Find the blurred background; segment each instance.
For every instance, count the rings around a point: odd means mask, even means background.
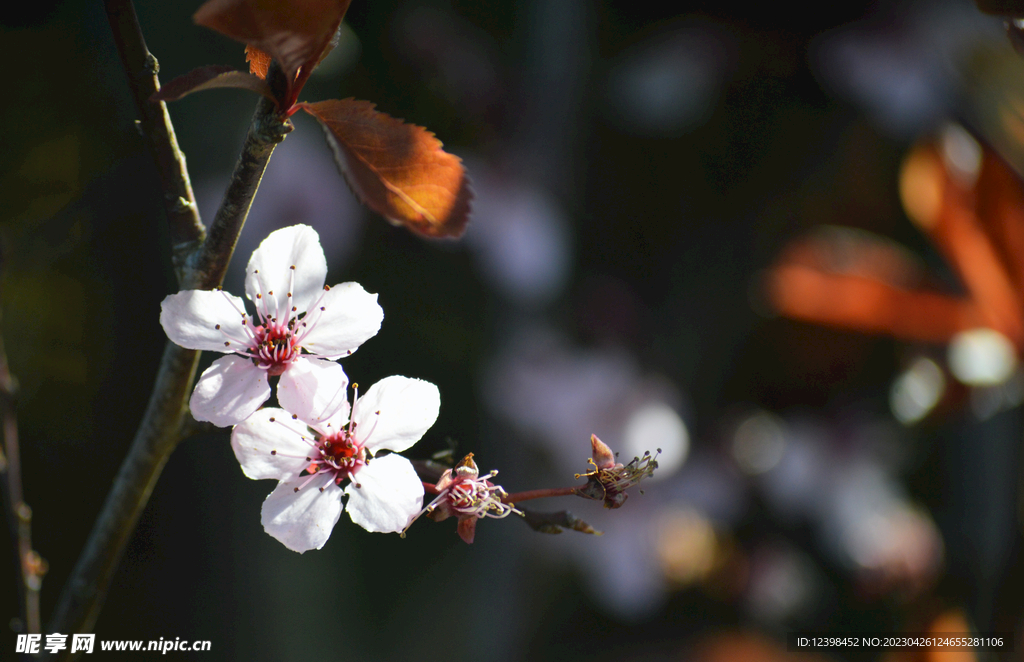
[[[329,261],[328,283],[354,280],[378,295],[386,316],[380,333],[343,364],[351,379],[367,385],[394,373],[433,381],[443,394],[440,420],[407,455],[423,459],[454,444],[511,491],[572,485],[587,466],[592,432],[627,459],[659,447],[661,468],[616,512],[574,497],[533,503],[538,510],[571,510],[605,535],[537,534],[515,518],[481,521],[472,547],[460,542],[453,522],[417,522],[406,539],[367,533],[343,517],[323,550],[297,555],[261,531],[258,510],[274,484],[244,478],[223,432],[189,439],[172,456],[126,553],[95,631],[100,639],[209,639],[214,659],[757,660],[830,659],[784,652],[786,632],[1016,631],[1018,652],[1024,607],[1020,496],[1022,382],[1017,347],[1004,337],[904,339],[889,319],[830,327],[786,312],[765,286],[793,246],[811,246],[835,273],[864,260],[952,298],[971,296],[925,222],[916,224],[905,159],[915,145],[935,145],[947,171],[976,177],[983,153],[1010,175],[1004,189],[1018,193],[1024,155],[1024,63],[1012,51],[999,19],[982,15],[971,1],[818,3],[813,11],[720,2],[647,3],[612,0],[353,0],[340,45],[304,88],[304,100],[355,97],[432,131],[467,164],[476,194],[472,223],[460,242],[424,241],[366,211],[351,196],[314,121],[298,113],[295,132],[274,152],[225,288],[241,293],[240,270],[254,247],[275,228],[306,222],[318,230]],[[133,125],[134,110],[100,2],[33,2],[0,19],[7,83],[0,135],[3,337],[21,389],[20,420],[25,496],[34,513],[34,546],[50,563],[41,598],[46,621],[140,420],[165,338],[157,320],[161,299],[175,290],[155,169]],[[204,219],[213,218],[256,102],[242,91],[216,89],[169,105]],[[190,22],[199,2],[137,1],[137,12],[164,82],[206,63],[245,66],[242,46]],[[5,651],[13,650],[14,583],[0,590]],[[879,651],[853,651],[832,659],[882,659]],[[888,660],[931,659],[890,652]],[[12,567],[6,542],[0,567]]]

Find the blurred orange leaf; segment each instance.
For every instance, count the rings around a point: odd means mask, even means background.
[[[766,283],[771,302],[780,313],[791,318],[871,333],[884,333],[911,340],[942,344],[947,343],[956,333],[983,325],[981,315],[972,302],[936,293],[906,290],[885,282],[859,275],[830,273],[819,268],[791,263],[783,263],[771,268]]]
[[[1008,228],[1003,222],[1006,218],[979,219],[977,193],[948,172],[936,147],[930,144],[916,146],[907,159],[901,177],[901,193],[908,210],[914,207],[912,192],[926,189],[933,190],[935,198],[934,209],[925,219],[910,215],[926,233],[956,271],[983,315],[982,325],[998,330],[1020,346],[1024,342],[1024,310],[1018,292],[1019,284],[1014,282],[1014,275],[1002,256],[995,240],[1011,241],[1018,240],[1021,229],[1011,222]],[[986,198],[997,192],[1008,194],[1019,187],[1011,173],[998,173],[1001,164],[997,159],[988,158],[983,161],[978,184],[983,185]],[[914,163],[934,162],[932,168],[913,168]],[[1020,215],[1010,217],[1014,221],[1020,220]]]
[[[913,255],[895,243],[866,232],[824,226],[811,236],[791,242],[768,273],[765,283],[768,295],[774,307],[788,317],[871,333],[885,333],[908,339],[933,343],[946,343],[958,332],[982,325],[983,316],[973,301],[923,289],[919,286],[927,275]]]
[[[966,291],[965,296],[937,292],[922,285],[924,272],[906,252],[877,238],[866,241],[867,233],[845,232],[793,241],[769,270],[765,280],[766,291],[774,307],[785,316],[864,332],[884,333],[910,340],[946,344],[959,332],[984,326],[998,331],[1019,348],[1024,347],[1024,235],[1024,189],[1014,173],[988,148],[978,145],[978,168],[964,169],[971,161],[953,162],[949,146],[926,143],[916,145],[904,162],[900,177],[900,193],[906,213],[931,240],[957,273]]]
[[[217,88],[238,88],[253,91],[275,101],[275,99],[269,86],[265,80],[252,74],[245,73],[226,66],[214,65],[198,68],[169,82],[153,95],[152,99],[158,101],[173,101],[198,91]]]
[[[441,142],[431,133],[421,127],[405,123],[375,110],[373,103],[348,99],[297,104],[322,124],[339,166],[349,184],[364,203],[396,225],[400,224],[420,234],[431,237],[457,237],[462,234],[468,219],[471,194],[461,159],[444,151]]]
[[[980,176],[976,185],[977,197],[977,215],[991,239],[994,249],[999,252],[1001,263],[1005,264],[1017,291],[1024,293],[1024,191],[1016,174],[991,149],[985,149]]]

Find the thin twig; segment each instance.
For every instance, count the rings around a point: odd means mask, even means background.
[[[160,366],[154,390],[137,433],[77,565],[62,594],[49,628],[51,632],[90,632],[101,608],[111,580],[131,534],[168,457],[190,428],[187,402],[199,355],[198,351],[185,349],[168,342]],[[260,130],[267,120],[257,111],[230,188],[214,223],[223,218],[223,225],[240,231],[270,153],[262,142]],[[208,270],[201,274],[186,273],[186,282],[199,282],[209,286],[218,285],[223,279],[228,263],[228,257],[211,255],[204,244],[203,254]],[[232,209],[242,218],[226,213],[224,209]],[[253,154],[260,156],[258,165],[253,164]],[[237,237],[232,237],[230,243],[232,249]]]
[[[75,568],[63,591],[49,626],[49,632],[90,632],[94,625],[125,547],[169,456],[181,439],[190,432],[187,400],[196,369],[199,352],[168,343],[161,362],[153,392],[142,421],[107,499]],[[183,287],[209,289],[222,283],[236,242],[273,149],[291,129],[291,124],[280,117],[273,103],[263,99],[258,105],[228,189],[206,239],[199,250],[190,254],[180,253],[179,279]],[[122,24],[112,18],[111,23],[119,49],[132,41],[134,35],[119,33]],[[130,0],[107,0],[108,10],[132,11]],[[175,146],[167,144],[161,150],[176,150]],[[60,659],[72,659],[66,649]]]
[[[509,494],[502,498],[502,502],[512,504],[533,499],[566,496],[579,496],[578,487],[567,487],[565,488],[551,488],[526,491]]]
[[[105,0],[105,6],[113,37],[122,61],[139,116],[137,127],[148,145],[158,168],[168,220],[172,249],[172,259],[181,284],[185,260],[202,244],[205,237],[205,228],[200,218],[187,171],[184,154],[179,149],[173,127],[165,103],[149,100],[160,88],[158,77],[159,66],[157,60],[148,50],[131,0]]]
[[[21,616],[26,633],[39,633],[41,624],[39,608],[39,594],[43,575],[46,570],[46,564],[32,548],[31,539],[31,508],[23,501],[16,407],[16,381],[10,372],[2,336],[0,334],[0,415],[2,422],[4,445],[0,457],[0,480],[3,484],[3,494],[11,531],[11,538],[14,546]]]

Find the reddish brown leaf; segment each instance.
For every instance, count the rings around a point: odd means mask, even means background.
[[[246,55],[246,59],[249,64],[250,72],[262,79],[266,78],[271,60],[271,56],[265,52],[251,45],[247,45],[245,51]]]
[[[162,101],[173,101],[197,91],[218,88],[239,88],[253,91],[274,100],[274,97],[267,82],[252,74],[245,73],[226,66],[217,65],[198,68],[169,82],[153,95],[153,100]]]
[[[317,66],[336,48],[340,41],[342,32],[339,22],[339,25],[332,37],[322,50],[315,64]]]
[[[422,235],[433,237],[457,237],[461,235],[468,220],[471,195],[465,171],[459,158],[443,151],[441,142],[423,128],[405,123],[375,110],[372,103],[349,99],[297,104],[321,122],[340,168],[352,188],[365,204],[395,224],[401,224]]]
[[[199,8],[194,17],[196,23],[215,30],[267,54],[278,62],[286,78],[293,86],[284,102],[291,105],[309,74],[331,42],[341,22],[350,0],[210,0]]]

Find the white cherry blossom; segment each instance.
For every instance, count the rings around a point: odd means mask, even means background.
[[[221,291],[186,290],[166,297],[161,306],[160,322],[169,338],[181,347],[232,354],[217,360],[202,374],[190,400],[191,413],[198,420],[222,426],[235,425],[250,416],[270,397],[269,377],[279,376],[278,398],[312,397],[314,375],[330,372],[343,379],[344,371],[334,360],[350,354],[379,330],[384,315],[375,294],[370,294],[354,281],[325,288],[327,265],[316,231],[305,225],[296,225],[272,232],[253,253],[246,270],[245,295],[257,308],[254,318],[246,314],[243,299]]]
[[[402,532],[422,508],[424,488],[410,461],[397,454],[415,444],[436,420],[441,402],[437,387],[429,382],[398,376],[383,379],[354,401],[350,410],[346,395],[348,385],[334,372],[316,374],[317,402],[299,398],[282,404],[286,409],[264,407],[232,430],[231,445],[246,477],[254,479],[277,479],[279,484],[263,503],[261,521],[266,532],[296,552],[322,548],[346,506],[352,521],[371,532]]]

